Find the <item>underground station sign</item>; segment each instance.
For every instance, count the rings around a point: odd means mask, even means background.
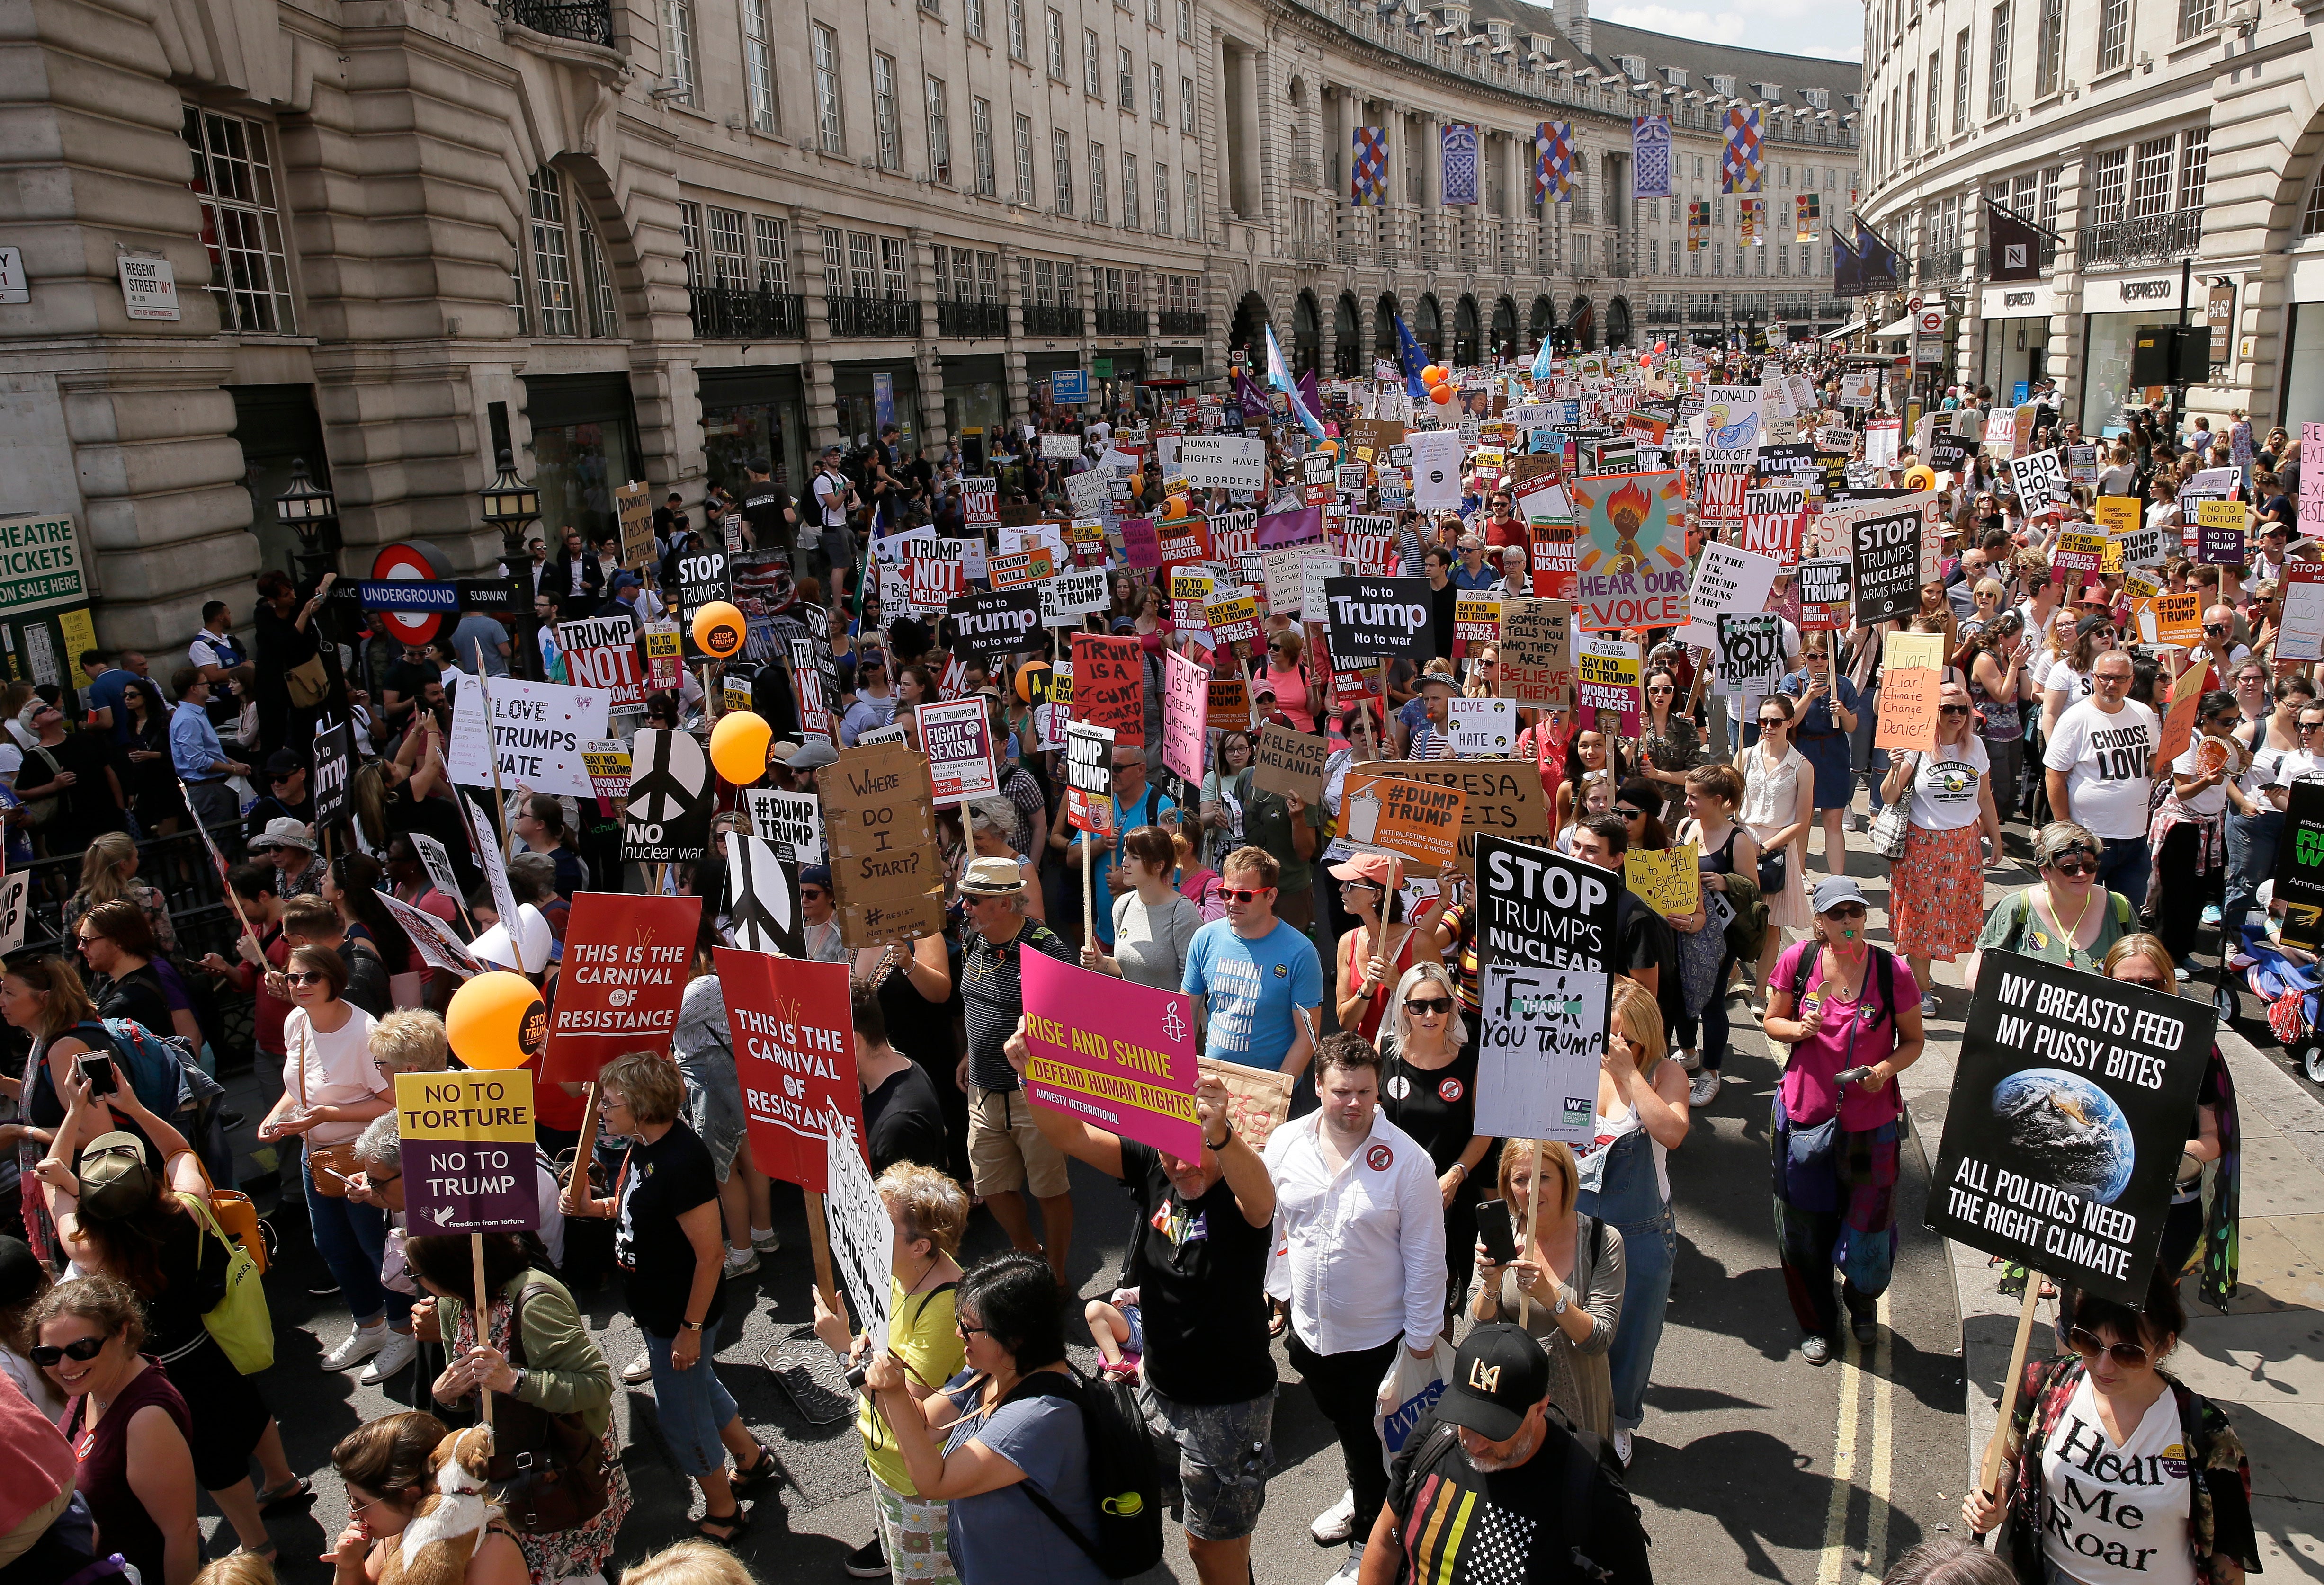
[[[407,1226],[412,1233],[454,1234],[538,1229],[540,1218],[534,1140],[533,1074],[523,1069],[396,1074],[395,1079]]]

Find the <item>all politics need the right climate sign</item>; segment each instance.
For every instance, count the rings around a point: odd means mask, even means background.
[[[2202,1002],[2006,953],[1986,953],[1965,1027],[1929,1202],[1929,1227],[1947,1237],[2113,1300],[2143,1305],[2216,1026],[2217,1013]]]

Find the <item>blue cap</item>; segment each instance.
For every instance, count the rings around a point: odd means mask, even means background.
[[[612,591],[617,594],[627,588],[642,587],[641,580],[636,573],[624,570],[616,574],[612,583]]]

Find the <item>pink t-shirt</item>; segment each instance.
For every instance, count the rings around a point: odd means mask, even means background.
[[[1802,953],[1817,953],[1817,960],[1809,971],[1806,990],[1823,997],[1824,1023],[1814,1036],[1794,1046],[1782,1079],[1782,1095],[1788,1116],[1796,1126],[1814,1126],[1829,1120],[1833,1112],[1836,1074],[1851,1067],[1868,1066],[1892,1055],[1898,1040],[1893,1008],[1916,1006],[1922,994],[1904,958],[1894,958],[1894,1007],[1882,1010],[1877,965],[1868,962],[1864,983],[1856,1000],[1842,1000],[1825,986],[1820,951],[1812,940],[1794,945],[1780,955],[1769,982],[1772,989],[1787,990],[1796,983]],[[1898,1119],[1904,1107],[1894,1080],[1876,1092],[1851,1085],[1840,1117],[1843,1129],[1849,1131],[1869,1130]]]
[[[1267,661],[1266,679],[1275,687],[1277,710],[1303,733],[1313,734],[1316,730],[1314,716],[1307,708],[1307,677],[1302,661],[1288,668],[1277,668],[1275,651],[1269,650]]]

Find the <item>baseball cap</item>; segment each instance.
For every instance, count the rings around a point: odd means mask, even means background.
[[[1827,877],[1816,886],[1812,898],[1812,909],[1818,914],[1822,914],[1843,903],[1852,901],[1868,908],[1868,903],[1860,887],[1853,878],[1843,875]]]
[[[828,865],[817,863],[804,866],[799,872],[799,884],[804,885],[815,885],[828,890],[834,887],[832,873]]]
[[[641,579],[635,572],[623,571],[616,574],[611,585],[613,593],[618,593],[626,588],[641,587]]]
[[[270,756],[265,766],[266,778],[270,781],[289,777],[304,769],[304,762],[295,751],[281,748]]]
[[[1515,1436],[1529,1408],[1547,1397],[1550,1362],[1542,1346],[1523,1329],[1508,1322],[1475,1327],[1458,1350],[1452,1377],[1435,1409],[1440,1420],[1471,1431],[1491,1442],[1503,1442]]]
[[[1336,879],[1346,880],[1363,880],[1385,889],[1395,887],[1397,882],[1396,861],[1391,855],[1381,853],[1360,853],[1342,863],[1330,867],[1329,873]]]
[[[83,1214],[108,1221],[133,1215],[152,1199],[153,1182],[143,1142],[136,1135],[121,1130],[97,1135],[81,1152],[77,1168],[79,1208]]]
[[[788,760],[789,768],[796,771],[817,769],[835,763],[838,756],[827,740],[818,737],[807,742]]]

